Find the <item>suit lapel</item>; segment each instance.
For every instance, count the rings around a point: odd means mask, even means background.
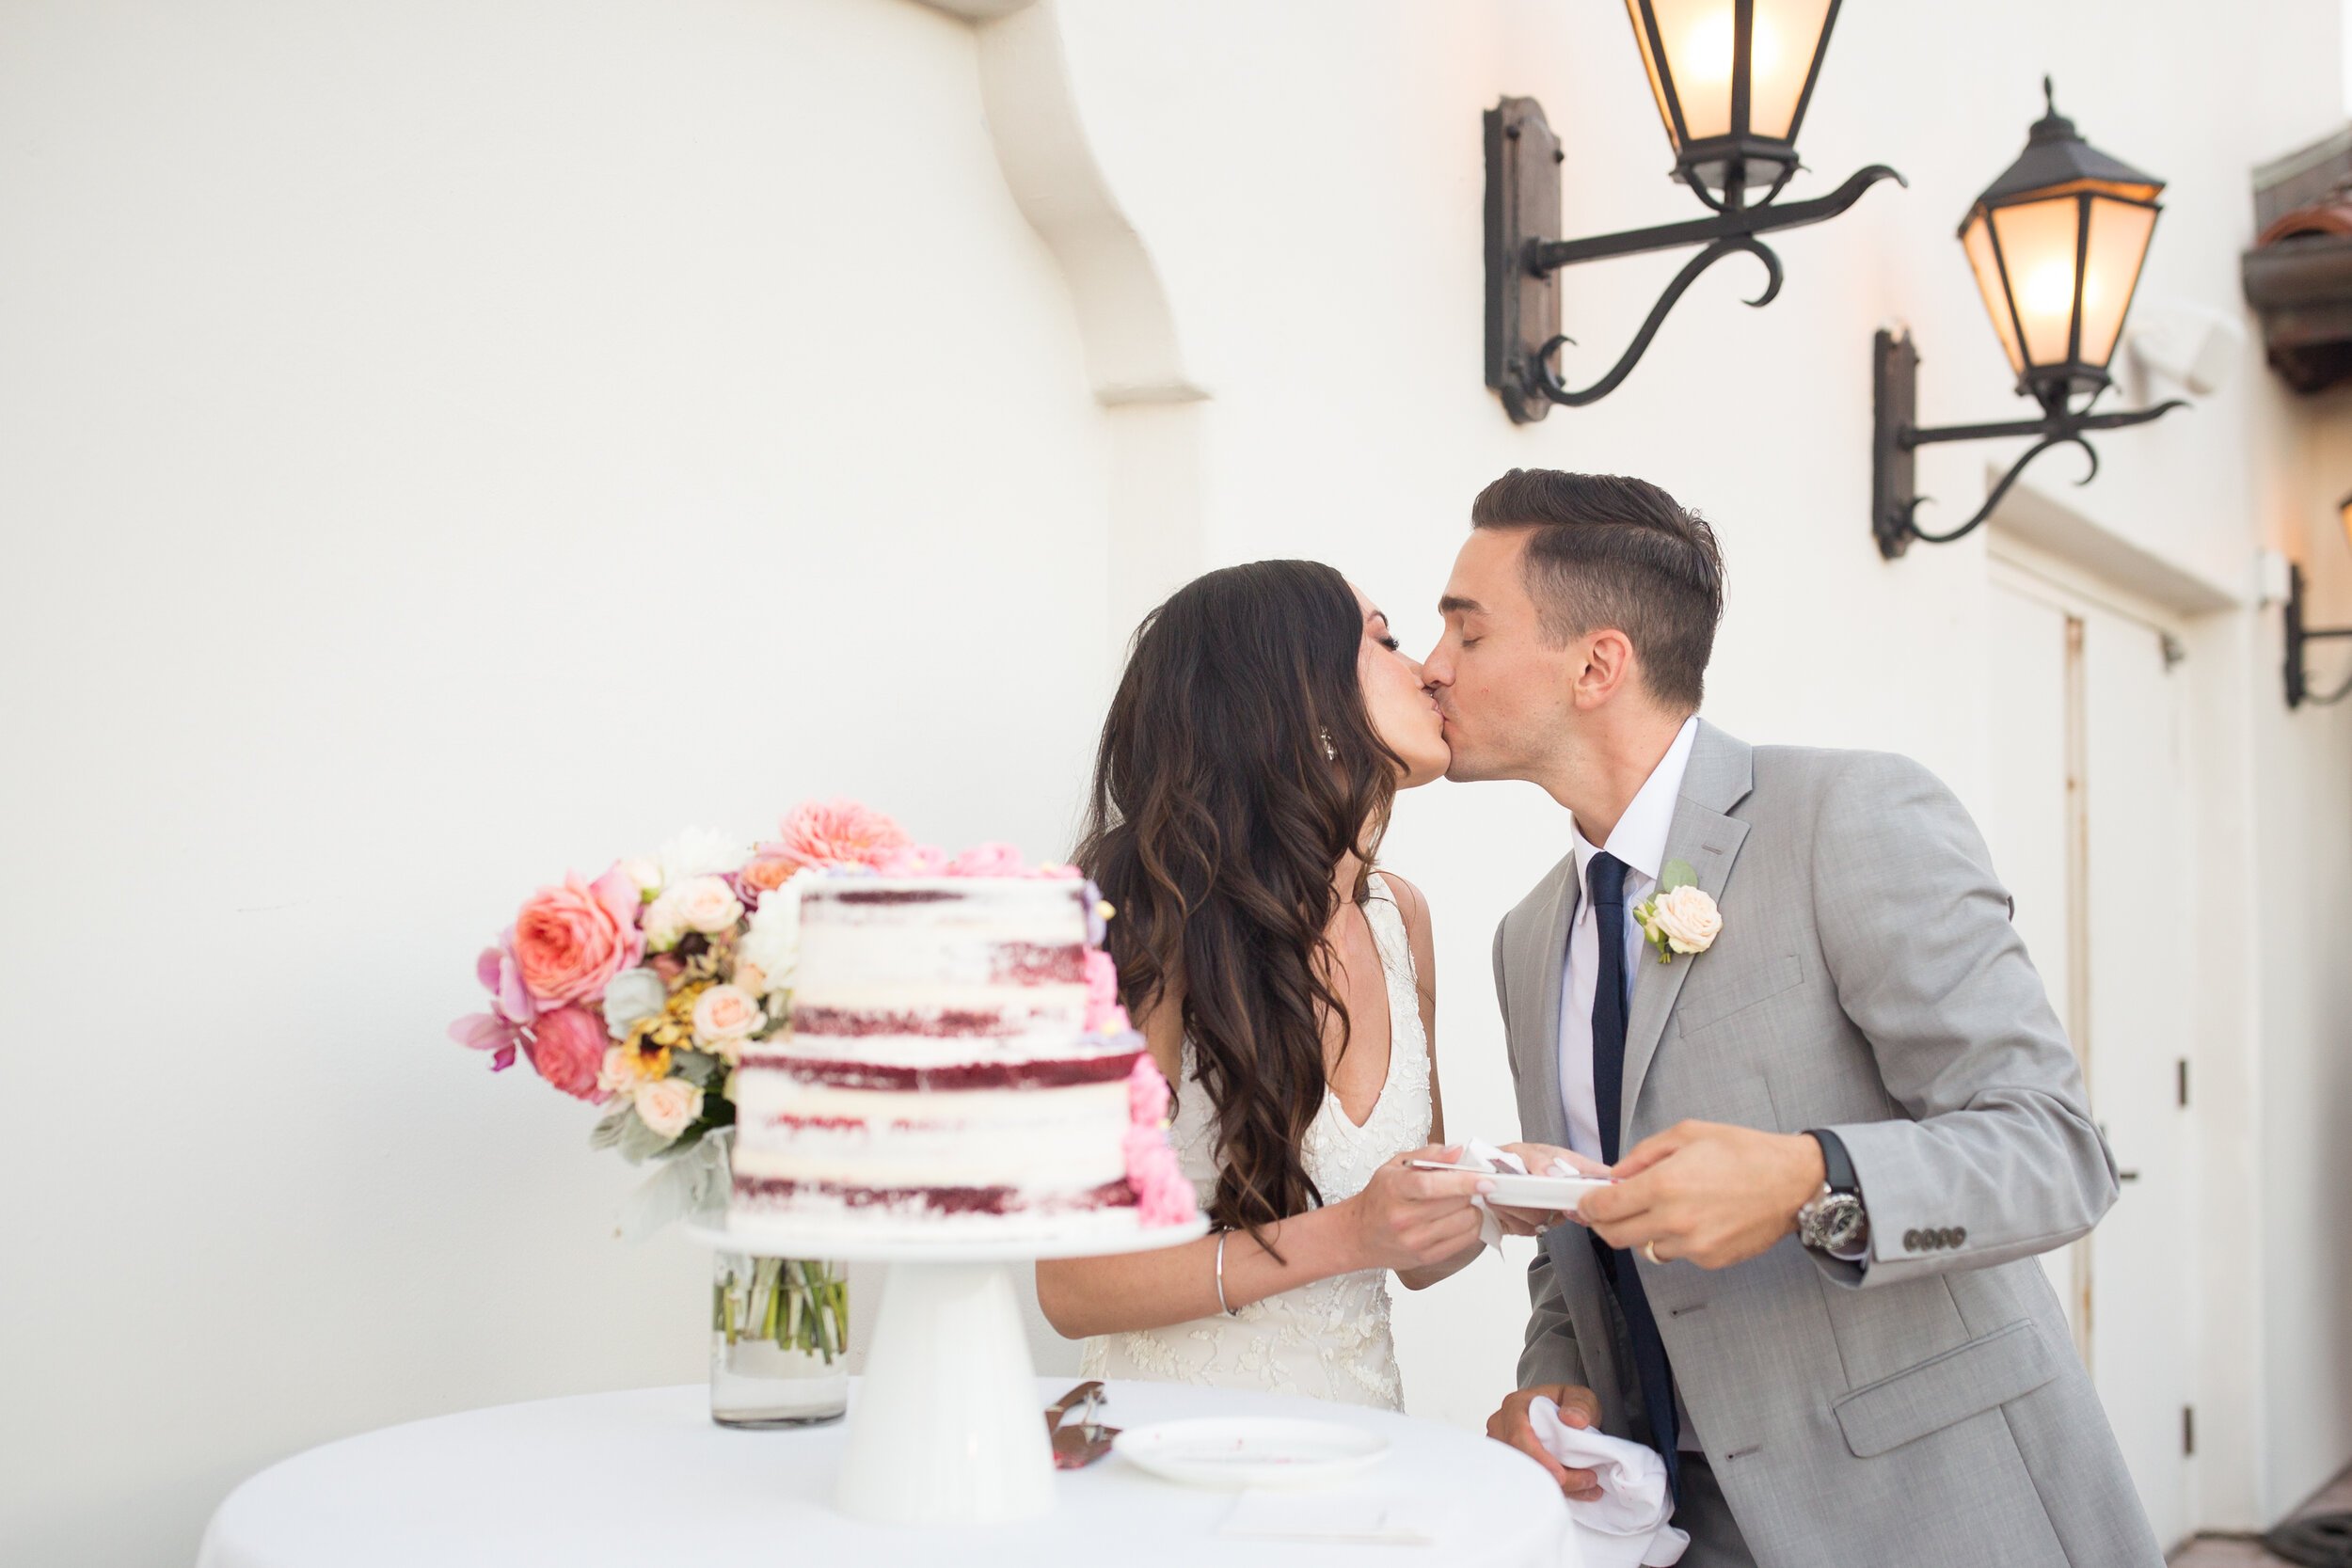
[[[1753,748],[1702,721],[1693,743],[1667,842],[1665,862],[1682,861],[1692,866],[1700,887],[1719,902],[1750,825],[1725,814],[1753,789]],[[1629,1018],[1618,1147],[1629,1151],[1634,1145],[1633,1127],[1642,1086],[1685,979],[1699,958],[1680,955],[1670,964],[1661,964],[1645,945],[1638,967]]]
[[[1573,855],[1565,857],[1548,879],[1549,899],[1531,911],[1518,952],[1510,956],[1512,1022],[1529,1058],[1523,1070],[1532,1070],[1541,1124],[1525,1128],[1525,1137],[1565,1147],[1566,1134],[1559,1060],[1560,1006],[1567,935],[1579,902]]]

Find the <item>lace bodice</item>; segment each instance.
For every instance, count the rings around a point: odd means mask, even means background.
[[[1082,1354],[1083,1375],[1095,1378],[1125,1377],[1248,1387],[1401,1410],[1401,1384],[1391,1331],[1388,1272],[1374,1270],[1334,1276],[1243,1307],[1238,1314],[1087,1339]],[[1383,968],[1391,1026],[1390,1059],[1380,1093],[1364,1123],[1355,1124],[1330,1090],[1303,1139],[1304,1167],[1327,1205],[1359,1194],[1381,1164],[1427,1142],[1432,1117],[1429,1050],[1419,1009],[1415,971],[1404,920],[1384,879],[1375,873],[1365,911]],[[1172,1137],[1186,1174],[1206,1196],[1217,1180],[1215,1111],[1198,1077],[1192,1043],[1186,1040],[1175,1103]]]

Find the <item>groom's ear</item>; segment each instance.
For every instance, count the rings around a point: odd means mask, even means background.
[[[1581,655],[1581,665],[1572,682],[1572,699],[1578,709],[1589,711],[1607,705],[1630,685],[1638,684],[1637,659],[1630,641],[1622,631],[1604,627],[1577,640],[1574,650]]]

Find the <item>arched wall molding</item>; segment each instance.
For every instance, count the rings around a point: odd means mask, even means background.
[[[1000,169],[1016,205],[1054,255],[1072,295],[1093,393],[1105,414],[1111,440],[1107,603],[1115,657],[1143,612],[1204,566],[1200,404],[1210,397],[1186,368],[1169,295],[1147,245],[1120,204],[1098,161],[1076,103],[1059,0],[920,0],[974,24],[982,98]]]

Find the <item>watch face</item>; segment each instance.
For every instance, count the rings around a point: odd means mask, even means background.
[[[1865,1212],[1860,1202],[1850,1195],[1836,1195],[1824,1207],[1822,1228],[1827,1248],[1834,1251],[1849,1250],[1859,1244],[1867,1233]]]

